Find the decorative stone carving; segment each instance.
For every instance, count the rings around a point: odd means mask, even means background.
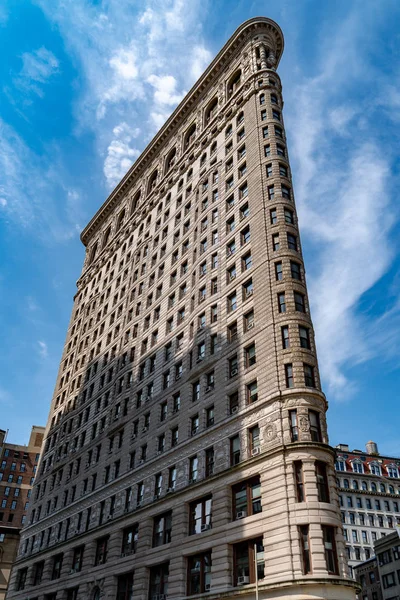
[[[274,423],[270,423],[265,429],[265,438],[266,442],[272,442],[275,438],[276,440],[277,434],[276,427]]]

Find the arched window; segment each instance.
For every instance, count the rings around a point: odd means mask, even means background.
[[[94,260],[96,256],[98,248],[98,242],[96,241],[92,247],[90,251],[89,258],[89,264],[91,264]]]
[[[377,492],[377,487],[375,483],[373,481],[371,484],[371,491],[373,492]]]
[[[358,490],[359,489],[359,485],[357,481],[355,480],[352,481],[352,486],[354,490]]]
[[[188,148],[193,142],[196,136],[196,125],[194,122],[189,128],[186,133],[184,139],[184,149]]]
[[[236,125],[238,126],[242,124],[244,121],[244,113],[242,110],[237,117],[236,121]]]
[[[166,173],[172,168],[175,163],[176,159],[176,148],[174,147],[168,154],[166,159],[165,168],[165,173]]]
[[[147,192],[148,194],[152,192],[152,191],[155,187],[157,183],[158,171],[159,170],[155,169],[149,179]]]
[[[212,119],[216,116],[218,108],[218,99],[214,98],[209,104],[205,112],[205,124],[209,123]]]
[[[103,237],[102,248],[104,248],[107,244],[110,238],[111,234],[111,224],[106,230]]]
[[[100,588],[96,587],[93,591],[92,598],[94,600],[100,600],[101,595]]]
[[[364,481],[362,481],[362,490],[366,491],[368,490],[367,483]]]
[[[389,493],[391,494],[395,494],[395,491],[393,486],[391,485],[389,485]]]
[[[385,493],[386,493],[386,488],[384,484],[382,482],[380,485],[380,492]]]
[[[344,487],[345,489],[349,489],[350,485],[349,487],[349,483],[348,479],[344,479],[343,481]]]
[[[141,195],[141,191],[139,189],[134,196],[131,207],[131,213],[132,211],[133,213],[137,206]]]
[[[239,87],[241,85],[241,81],[242,75],[241,69],[238,69],[232,76],[229,81],[228,84],[228,95],[232,95]]]
[[[117,222],[116,231],[119,231],[124,221],[125,217],[125,209],[123,209],[118,217]]]

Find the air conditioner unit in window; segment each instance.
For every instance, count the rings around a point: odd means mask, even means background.
[[[131,440],[134,441],[136,439],[137,435],[133,433],[131,436]]]
[[[165,600],[166,597],[165,594],[157,594],[152,596],[152,600]]]
[[[249,576],[239,576],[237,582],[238,585],[242,585],[247,584],[251,581],[250,580]]]
[[[160,497],[160,495],[159,494],[155,494],[153,498],[154,501],[158,500]]]
[[[196,362],[201,362],[204,358],[203,356],[198,356]]]
[[[234,414],[238,412],[239,408],[238,406],[234,406],[233,408],[232,406],[231,413],[232,414]]]
[[[111,520],[113,517],[113,515],[108,515],[107,518],[107,520]]]
[[[145,464],[143,463],[145,462],[144,459],[140,459],[139,461],[139,465]]]
[[[257,448],[253,448],[251,452],[252,456],[255,456],[261,453],[261,448],[259,447],[255,447]]]
[[[201,527],[201,532],[207,531],[211,529],[211,524],[202,524]]]
[[[243,511],[245,510],[241,511],[238,511],[236,514],[236,519],[241,519],[246,517],[247,515],[247,511]]]
[[[254,321],[252,321],[248,323],[247,326],[247,330],[249,330],[253,328],[254,326]]]
[[[145,425],[142,429],[142,433],[144,433],[148,431],[148,427],[146,426]]]
[[[249,290],[247,290],[246,293],[246,297],[248,298],[253,295],[253,290],[251,289]]]
[[[199,302],[201,302],[205,301],[206,297],[205,299],[205,296],[202,296],[199,298]]]
[[[193,484],[196,483],[197,479],[191,478],[189,480],[189,484]]]
[[[205,390],[206,393],[210,392],[213,388],[213,386],[207,386]]]
[[[123,558],[127,556],[128,555],[124,552],[121,553],[121,558]]]
[[[209,584],[205,584],[205,591],[209,591],[211,588],[211,584],[207,583]]]
[[[73,569],[70,569],[70,574],[75,574],[76,573],[76,569],[75,568],[71,568]]]
[[[125,514],[129,512],[130,508],[129,510],[129,507],[125,507],[127,508],[124,508],[124,512]]]
[[[178,375],[177,373],[175,378],[177,382],[181,377],[181,374],[178,373]]]
[[[231,368],[230,375],[231,377],[236,376],[238,373],[238,369],[236,368],[232,369]]]
[[[229,278],[231,282],[232,281],[236,279],[236,274],[231,274]]]

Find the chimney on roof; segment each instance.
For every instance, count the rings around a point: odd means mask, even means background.
[[[366,445],[366,450],[368,454],[373,455],[379,455],[378,447],[376,443],[372,441],[368,441]]]
[[[335,447],[340,451],[347,452],[349,451],[349,446],[346,444],[339,444]]]

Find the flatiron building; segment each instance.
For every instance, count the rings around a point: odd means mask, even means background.
[[[45,446],[33,492],[33,505],[25,528],[8,598],[39,600],[109,599],[160,600],[189,598],[354,599],[355,583],[348,575],[334,467],[334,450],[329,446],[326,422],[327,401],[321,390],[286,139],[281,82],[276,70],[284,48],[281,28],[268,18],[253,18],[239,27],[82,232],[86,255],[77,289],[46,432]]]

